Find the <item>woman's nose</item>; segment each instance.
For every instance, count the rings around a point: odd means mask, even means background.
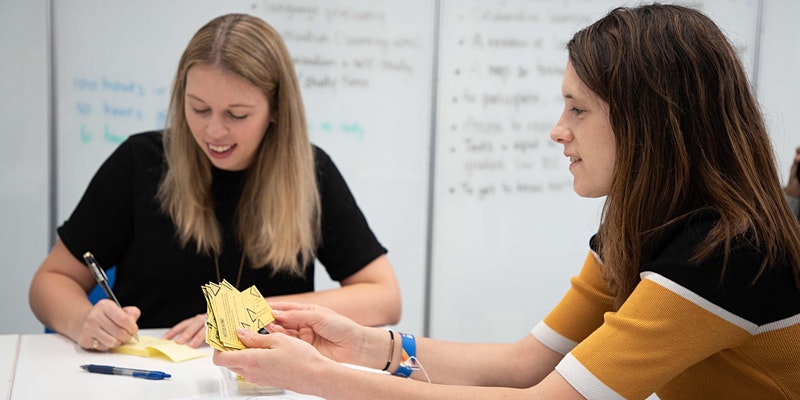
[[[208,118],[206,126],[206,133],[212,137],[217,137],[222,136],[226,133],[226,128],[221,118],[213,115]]]
[[[571,133],[569,129],[565,127],[561,124],[561,120],[559,120],[550,132],[550,136],[551,140],[558,143],[562,143],[571,140]]]

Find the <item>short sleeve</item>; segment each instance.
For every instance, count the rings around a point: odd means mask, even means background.
[[[322,206],[322,242],[317,252],[317,257],[324,266],[332,279],[340,281],[352,275],[380,256],[387,252],[371,229],[343,177],[331,158],[321,149],[315,146],[315,161],[318,184]]]
[[[751,337],[746,327],[754,329],[755,325],[748,323],[692,295],[673,282],[656,274],[645,275],[618,312],[605,313],[604,324],[572,350],[555,369],[584,396],[605,393],[595,398],[617,398],[606,394],[615,393],[626,399],[644,399],[688,368],[723,349],[735,346]]]
[[[587,337],[603,323],[603,314],[613,309],[613,298],[608,292],[607,286],[601,275],[602,263],[595,252],[589,251],[579,275],[571,278],[571,287],[554,309],[532,330],[532,334],[542,343],[558,353],[565,354],[571,350],[575,345]]]
[[[59,237],[74,256],[79,260],[86,251],[92,251],[102,266],[110,267],[124,253],[133,236],[134,178],[133,166],[138,147],[142,142],[142,136],[126,140],[108,157],[94,175],[76,207],[70,216],[58,230]]]

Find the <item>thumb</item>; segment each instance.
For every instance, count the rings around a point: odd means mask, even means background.
[[[237,335],[243,344],[248,348],[271,348],[275,341],[274,340],[275,335],[271,334],[259,334],[248,330],[243,328],[237,328]]]

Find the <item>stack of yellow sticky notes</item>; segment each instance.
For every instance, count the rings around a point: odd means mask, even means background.
[[[175,363],[206,356],[207,354],[201,350],[195,349],[183,344],[179,344],[171,340],[155,338],[148,336],[140,335],[137,341],[131,341],[118,347],[112,348],[110,352],[146,357],[164,357]]]
[[[212,347],[221,351],[236,350],[245,348],[237,336],[236,331],[239,327],[256,332],[274,320],[272,309],[255,286],[241,292],[224,280],[220,284],[211,283],[205,284],[202,288],[207,304],[206,342]]]

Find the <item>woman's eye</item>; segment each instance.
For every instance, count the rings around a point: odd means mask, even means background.
[[[192,108],[193,112],[197,114],[204,114],[209,112],[209,110],[207,109],[202,109]]]
[[[585,112],[585,111],[576,107],[572,107],[570,111],[574,112],[576,115],[580,115]]]
[[[246,114],[242,115],[238,115],[231,113],[229,113],[230,117],[237,120],[244,120],[248,115]]]

